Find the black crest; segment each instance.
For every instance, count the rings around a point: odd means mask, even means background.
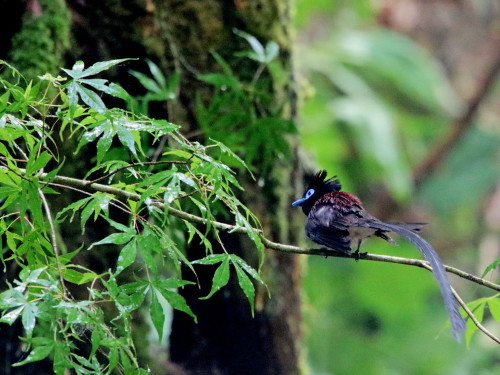
[[[307,190],[312,189],[319,193],[323,194],[331,192],[336,192],[341,190],[341,184],[336,175],[332,178],[326,179],[327,175],[327,170],[322,170],[317,172],[313,178],[308,185]]]

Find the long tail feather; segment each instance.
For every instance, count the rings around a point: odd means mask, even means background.
[[[453,295],[451,287],[447,278],[445,269],[442,262],[437,254],[430,244],[414,232],[405,227],[399,225],[380,222],[376,221],[373,225],[374,228],[392,232],[397,234],[404,238],[409,242],[416,246],[421,252],[425,258],[430,263],[434,275],[439,286],[444,302],[446,308],[448,312],[453,332],[454,338],[459,342],[461,341],[462,335],[465,329],[465,322],[459,312],[457,303]],[[371,222],[369,226],[373,226]]]

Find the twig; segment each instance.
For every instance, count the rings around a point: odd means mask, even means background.
[[[56,175],[51,182],[72,188],[78,188],[89,189],[115,195],[115,196],[136,201],[140,201],[140,195],[110,186],[79,179]],[[170,207],[165,207],[165,205],[160,199],[146,203],[165,210],[171,215],[193,223],[205,225],[209,224],[216,229],[233,233],[249,233],[248,229],[244,227],[229,224],[216,221],[211,222],[201,217]],[[263,232],[259,229],[254,229],[259,235],[265,247],[274,250],[288,253],[321,256],[326,257],[355,258],[355,256],[341,253],[326,249],[310,249],[274,242],[266,238]],[[422,260],[374,254],[366,254],[359,259],[363,260],[392,263],[414,266],[427,269],[429,267],[427,262]],[[453,267],[445,265],[446,271],[468,280],[496,291],[500,291],[500,285]],[[43,178],[47,177],[47,173],[41,173],[39,177]],[[24,173],[23,168],[19,172]]]
[[[259,229],[253,229],[259,236],[266,248],[287,253],[346,258],[401,264],[419,267],[431,271],[433,270],[427,262],[422,260],[390,256],[374,254],[363,254],[360,258],[352,254],[346,254],[326,249],[308,249],[274,242],[266,238],[263,232]],[[52,183],[56,183],[62,187],[66,186],[69,188],[86,188],[115,195],[115,196],[136,201],[140,201],[140,195],[109,186],[79,179],[56,175],[52,179]],[[148,202],[148,204],[165,210],[171,215],[190,222],[206,225],[209,224],[215,228],[232,233],[247,233],[251,230],[244,227],[213,221],[169,207],[165,207],[165,204],[160,200]],[[500,291],[500,285],[491,282],[453,267],[444,265],[447,272],[455,274],[461,277],[494,290]],[[457,293],[453,290],[454,296],[478,328],[495,342],[500,343],[500,341],[479,322]],[[49,219],[53,236],[53,240],[55,244],[55,232],[54,232],[51,219]],[[47,177],[48,173],[41,173],[38,177],[43,178]],[[46,207],[47,215],[51,217],[47,205]],[[21,174],[26,171],[20,169]],[[46,203],[45,198],[42,196],[45,205]],[[0,167],[2,169],[8,169],[4,167]],[[55,247],[56,258],[57,252]]]
[[[54,254],[56,261],[58,272],[60,279],[61,285],[63,289],[63,294],[66,294],[66,290],[63,275],[62,277],[62,272],[59,253],[55,228],[50,208],[43,192],[38,188],[39,197],[40,196],[46,213],[47,219],[49,223],[51,234],[51,240]]]
[[[498,344],[500,344],[500,339],[495,336],[480,323],[466,304],[461,298],[457,292],[452,288],[452,292],[453,292],[455,298],[473,322],[477,327],[480,330]]]

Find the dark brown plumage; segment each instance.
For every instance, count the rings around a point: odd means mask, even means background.
[[[292,203],[292,206],[301,206],[304,213],[307,217],[306,226],[306,235],[313,241],[334,250],[348,254],[353,254],[352,247],[356,246],[355,254],[359,257],[359,248],[364,239],[374,236],[379,237],[393,244],[394,242],[388,233],[396,233],[417,247],[422,253],[431,266],[443,297],[444,302],[449,314],[455,339],[460,342],[466,324],[460,314],[449,283],[446,276],[446,272],[440,258],[429,243],[415,233],[421,229],[424,223],[384,223],[365,211],[359,198],[352,194],[340,191],[342,186],[336,177],[326,179],[328,173],[324,170],[317,173],[301,198]]]

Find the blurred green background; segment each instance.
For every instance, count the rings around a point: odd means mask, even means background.
[[[438,168],[425,176],[417,186],[412,177],[416,167],[427,157],[431,149],[456,125],[490,68],[499,57],[500,5],[497,1],[367,1],[297,0],[296,21],[299,44],[297,48],[299,79],[303,95],[300,125],[301,141],[311,161],[339,176],[346,190],[358,194],[369,210],[386,220],[424,221],[429,223],[423,234],[434,246],[445,262],[479,275],[499,256],[500,240],[500,84],[494,84],[466,132],[441,154]],[[309,257],[304,276],[305,345],[307,349],[307,364],[313,374],[500,374],[499,346],[479,332],[474,334],[468,347],[452,340],[439,292],[431,274],[423,270],[390,264]],[[377,239],[364,244],[364,251],[415,258],[420,257],[418,251],[405,243],[395,247]],[[494,294],[490,290],[450,275],[450,281],[467,302]],[[499,336],[500,328],[485,309],[484,325]],[[495,270],[484,277],[498,283],[499,273]]]

